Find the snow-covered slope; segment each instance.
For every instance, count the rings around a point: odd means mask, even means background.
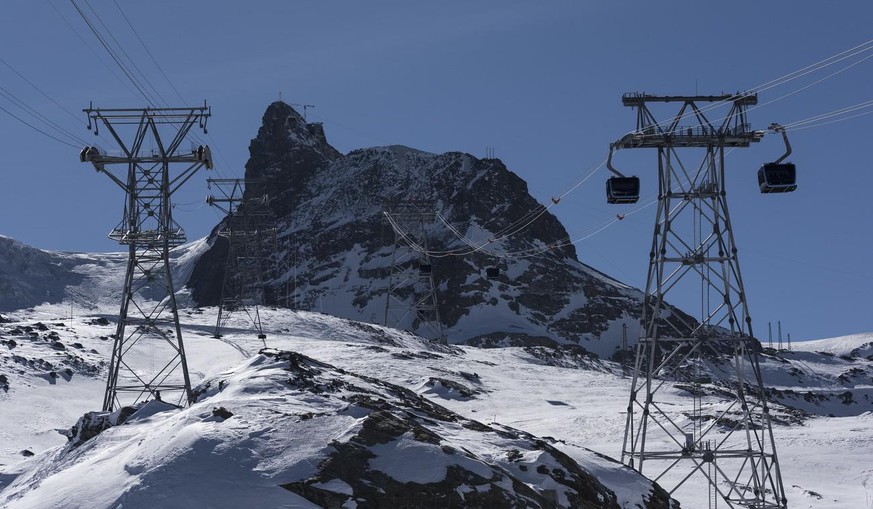
[[[832,354],[838,356],[861,357],[868,357],[873,355],[873,333],[865,333],[826,339],[799,342],[795,342],[792,348],[794,351],[817,352],[822,352]]]
[[[64,305],[45,305],[10,315],[13,322],[0,326],[0,372],[7,377],[8,390],[0,392],[0,466],[0,507],[70,507],[73,500],[114,500],[121,496],[125,507],[136,507],[142,497],[157,496],[166,485],[183,500],[195,493],[207,506],[216,503],[215,486],[225,486],[241,495],[264,497],[270,507],[281,507],[273,497],[286,497],[287,507],[307,507],[306,496],[344,497],[357,491],[335,471],[320,472],[317,467],[338,449],[330,445],[367,442],[358,435],[372,411],[349,398],[355,392],[386,400],[393,415],[410,416],[454,451],[469,450],[463,460],[473,473],[496,468],[508,483],[511,477],[539,488],[542,496],[551,496],[547,477],[519,477],[526,461],[550,462],[555,453],[543,450],[554,446],[614,493],[621,507],[631,507],[652,492],[651,484],[591,452],[619,456],[630,381],[619,366],[564,349],[437,347],[408,334],[314,313],[261,309],[270,348],[303,353],[306,369],[317,370],[314,384],[295,386],[292,381],[306,378],[289,370],[291,360],[256,355],[261,346],[245,314],[232,314],[227,335],[219,340],[210,337],[215,308],[183,311],[184,334],[193,378],[209,388],[195,407],[156,414],[116,428],[74,450],[65,450],[67,439],[56,430],[68,430],[79,416],[99,407],[103,389],[101,361],[108,355],[111,326],[95,320],[111,314],[112,307],[63,321]],[[873,451],[873,414],[859,406],[834,418],[776,407],[775,436],[791,507],[861,508],[873,494],[873,475],[867,461]],[[404,433],[385,443],[364,444],[374,458],[367,467],[400,482],[440,476],[451,460],[426,443],[416,443]],[[778,389],[815,390],[800,385],[790,368],[806,365],[803,381],[828,380],[827,362],[850,362],[824,354],[784,352],[763,357],[766,381],[773,379]],[[669,405],[679,423],[689,419],[694,401],[679,386],[669,391]],[[685,508],[706,504],[706,488],[694,480],[674,494]],[[708,410],[724,404],[716,389],[702,400]],[[427,468],[413,461],[412,451],[435,455]],[[235,415],[221,422],[211,411],[221,406]],[[423,398],[447,409],[429,416]],[[346,387],[336,392],[312,388],[334,384]],[[282,483],[297,487],[297,493],[278,487]],[[239,506],[231,493],[227,507]],[[20,455],[23,449],[37,454],[33,458]],[[34,326],[35,338],[23,329]],[[851,391],[867,390],[860,382]],[[243,464],[242,471],[224,462]],[[455,421],[438,417],[452,414]]]
[[[187,317],[188,346],[192,365],[217,369],[200,381],[198,403],[181,411],[160,402],[150,402],[123,423],[77,445],[60,445],[0,471],[0,507],[375,507],[393,504],[438,507],[478,505],[483,507],[669,507],[668,497],[658,487],[619,464],[577,445],[541,439],[507,425],[464,417],[432,402],[474,399],[453,379],[468,377],[475,384],[480,375],[434,372],[412,384],[415,390],[384,381],[380,372],[359,361],[388,355],[395,363],[414,365],[416,360],[465,363],[466,350],[453,347],[439,347],[407,334],[306,312],[290,315],[266,312],[272,323],[283,323],[287,330],[271,337],[270,344],[300,346],[309,341],[356,354],[358,372],[342,369],[294,352],[267,351],[248,357],[259,345],[245,333],[245,322],[223,342],[201,343],[197,323],[209,318],[196,314]],[[22,341],[20,352],[43,360],[34,370],[18,369],[9,379],[9,388],[0,399],[0,423],[11,431],[14,424],[34,421],[27,413],[42,413],[40,424],[13,431],[19,441],[62,430],[77,407],[81,414],[88,406],[87,395],[96,403],[102,390],[95,376],[87,370],[67,371],[72,357],[56,346],[46,351],[42,336]],[[71,337],[90,344],[101,341],[102,321],[46,326],[45,333],[64,346]],[[40,382],[59,389],[52,403],[30,397],[52,389],[38,386]],[[40,375],[39,368],[65,370],[62,376]],[[99,356],[99,349],[81,355],[88,359]],[[17,408],[22,413],[11,415],[6,409]],[[5,459],[12,459],[12,451],[3,450]],[[233,368],[220,368],[224,364],[242,363]]]
[[[214,469],[220,482],[252,496],[262,489],[291,498],[288,507],[309,507],[298,497],[343,497],[356,492],[354,485],[309,469],[310,477],[291,479],[296,471],[284,449],[303,449],[306,460],[317,466],[333,452],[328,423],[321,434],[295,427],[292,439],[276,430],[270,418],[254,419],[268,408],[295,415],[302,427],[318,412],[334,412],[336,420],[350,417],[336,411],[339,394],[327,395],[280,384],[294,377],[274,359],[257,357],[262,345],[244,313],[232,313],[224,338],[212,338],[215,308],[182,309],[183,332],[193,380],[213,384],[197,406],[181,411],[159,412],[119,427],[77,449],[67,451],[65,433],[83,413],[100,408],[125,255],[119,254],[72,254],[37,251],[5,238],[0,241],[7,254],[5,280],[22,300],[7,306],[0,332],[0,506],[55,507],[125,496],[129,507],[168,483],[175,483],[185,468]],[[527,461],[549,463],[563,453],[612,493],[620,507],[633,507],[655,494],[651,483],[590,452],[619,456],[630,383],[623,368],[574,348],[516,347],[493,349],[436,346],[407,333],[315,313],[261,308],[270,348],[301,353],[325,383],[349,384],[381,395],[398,415],[418,415],[419,423],[455,451],[468,448],[471,472],[500,471],[505,482],[494,481],[506,496],[535,497],[504,488],[517,482],[533,485],[539,496],[569,501],[576,488],[551,494],[547,477],[523,477],[517,467]],[[760,362],[770,398],[787,406],[774,406],[775,436],[791,507],[868,507],[873,497],[873,472],[868,465],[873,449],[873,364],[870,334],[795,344],[792,352],[764,350]],[[176,251],[175,278],[186,278],[208,245],[201,240]],[[670,384],[668,405],[678,423],[693,417],[693,401],[680,384]],[[708,366],[715,384],[705,384],[703,415],[716,415],[725,405],[718,383],[720,366]],[[693,479],[674,495],[689,508],[705,503],[706,488]],[[422,468],[402,454],[423,446],[400,439],[392,441],[394,458],[413,475]],[[435,402],[456,420],[444,421],[421,412]],[[158,440],[139,456],[118,451],[117,443],[136,449],[145,440]],[[215,464],[230,458],[251,467],[243,474]],[[368,469],[405,478],[403,473],[374,460]],[[236,414],[223,422],[211,418],[214,407],[224,407]],[[258,434],[280,441],[260,450]],[[370,443],[367,453],[379,457],[386,452]],[[263,390],[266,378],[283,391]],[[215,393],[219,381],[236,380]],[[477,431],[456,423],[481,423]],[[298,487],[296,493],[276,487],[281,484]],[[130,362],[151,363],[147,354]],[[341,436],[355,443],[355,433]],[[191,494],[179,487],[182,498]]]

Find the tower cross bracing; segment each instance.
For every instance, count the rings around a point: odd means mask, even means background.
[[[386,326],[410,330],[428,339],[441,343],[447,342],[443,325],[440,319],[436,288],[433,275],[433,266],[429,251],[427,228],[435,219],[435,205],[429,202],[409,200],[394,202],[386,205],[385,220],[392,228],[394,235],[391,264],[386,299],[384,322]]]
[[[208,196],[207,203],[220,209],[227,214],[217,234],[229,243],[214,336],[219,337],[232,312],[243,312],[250,318],[260,340],[266,339],[260,319],[258,307],[265,304],[265,294],[277,248],[277,235],[274,216],[269,206],[269,195],[263,192],[263,181],[250,179],[208,179],[209,187],[216,190],[217,194]]]
[[[611,145],[611,152],[623,149],[648,148],[657,152],[658,202],[649,260],[640,339],[637,346],[621,461],[660,483],[672,495],[693,481],[707,485],[709,505],[721,503],[730,508],[786,508],[787,504],[758,357],[759,343],[754,337],[727,200],[725,159],[726,149],[743,148],[761,140],[764,132],[752,130],[747,119],[746,108],[757,103],[756,94],[713,96],[661,96],[625,94],[623,104],[637,109],[637,128]],[[666,302],[682,293],[699,295],[699,316],[693,318],[671,308]],[[688,390],[694,399],[693,411],[681,413],[670,402],[672,390]],[[652,103],[679,103],[678,113],[661,122],[652,113]],[[729,110],[717,124],[706,117],[716,103]]]
[[[170,265],[170,250],[186,241],[185,233],[172,217],[171,196],[202,167],[211,168],[211,154],[208,146],[182,147],[195,125],[204,130],[211,111],[205,106],[182,108],[105,109],[91,107],[84,110],[96,135],[101,127],[106,129],[119,148],[109,153],[94,146],[86,147],[80,153],[80,162],[90,162],[97,171],[107,176],[126,193],[122,219],[108,236],[128,248],[128,259],[102,410],[109,411],[152,398],[180,404],[192,403],[193,399]]]

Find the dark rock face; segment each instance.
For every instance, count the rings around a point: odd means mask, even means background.
[[[374,323],[384,323],[387,290],[394,252],[395,233],[383,216],[386,204],[410,199],[434,203],[438,217],[425,226],[441,321],[451,342],[535,344],[577,343],[605,358],[612,354],[621,339],[621,321],[629,324],[628,337],[636,337],[642,294],[581,263],[567,233],[557,218],[529,195],[526,183],[496,159],[479,159],[464,153],[431,154],[400,146],[360,149],[343,156],[327,143],[322,125],[307,124],[289,105],[279,102],[269,105],[257,136],[251,143],[246,179],[260,179],[262,188],[245,189],[252,197],[268,193],[278,229],[278,254],[269,294],[276,304]],[[225,249],[220,242],[210,238],[213,247],[197,263],[188,284],[198,305],[213,305],[219,302]],[[409,271],[417,270],[419,255],[405,245],[397,251],[397,264]],[[421,332],[414,312],[398,327]],[[401,285],[398,292],[412,299],[414,282]],[[498,280],[486,279],[485,268],[500,268]],[[407,233],[419,244],[421,231]]]

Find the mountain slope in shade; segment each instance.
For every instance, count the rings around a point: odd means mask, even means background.
[[[429,250],[436,253],[431,260],[440,316],[450,342],[486,345],[576,343],[604,357],[612,355],[621,341],[623,325],[628,325],[628,338],[638,337],[642,293],[581,263],[562,223],[529,195],[526,183],[496,159],[480,159],[460,152],[433,154],[398,145],[357,150],[343,156],[328,144],[321,125],[308,123],[289,105],[279,102],[269,105],[257,136],[251,143],[245,178],[262,182],[245,191],[250,198],[268,193],[278,228],[278,259],[271,280],[271,300],[297,309],[314,310],[372,323],[383,323],[390,270],[394,256],[394,232],[385,220],[382,212],[398,201],[411,200],[431,202],[440,216],[425,226]],[[214,236],[209,239],[211,249],[199,260],[188,283],[194,300],[201,305],[218,304],[227,244]],[[418,255],[403,242],[398,263],[414,281]],[[413,311],[397,325],[405,329],[425,333]],[[398,291],[411,305],[416,287],[407,281]],[[411,243],[422,244],[420,228],[407,227]],[[486,278],[487,267],[500,268],[499,280]]]

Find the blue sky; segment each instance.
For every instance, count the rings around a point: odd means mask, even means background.
[[[464,151],[481,157],[490,146],[508,167],[528,181],[531,193],[542,202],[562,193],[605,160],[609,143],[634,128],[635,113],[621,105],[621,94],[636,91],[667,95],[745,91],[873,39],[873,5],[868,1],[669,2],[593,1],[296,2],[149,2],[77,0],[96,23],[102,22],[167,102],[195,104],[207,100],[213,110],[208,141],[217,153],[217,171],[198,175],[175,198],[175,216],[192,239],[206,235],[220,215],[204,204],[206,177],[240,177],[265,107],[281,95],[286,102],[312,104],[309,119],[324,122],[329,140],[342,152],[373,145],[402,144],[433,152]],[[766,322],[779,320],[796,341],[873,330],[873,268],[867,262],[873,252],[870,156],[873,114],[790,133],[799,175],[799,191],[779,196],[758,194],[754,174],[759,165],[782,154],[781,140],[774,135],[727,158],[729,201],[756,335],[766,340]],[[68,0],[14,1],[5,3],[1,39],[0,85],[8,93],[82,139],[94,139],[84,126],[83,107],[142,107],[145,102],[124,79]],[[78,150],[43,136],[0,111],[3,146],[0,233],[44,249],[89,251],[118,250],[105,234],[120,220],[123,195],[109,180],[78,161]],[[860,61],[866,54],[760,93],[761,106],[749,112],[753,127],[763,129],[772,122],[793,122],[870,100],[873,59]],[[639,288],[644,286],[654,212],[652,206],[576,245],[581,260]],[[630,207],[607,206],[603,194],[603,170],[552,208],[575,239]],[[643,179],[642,204],[654,198],[656,179],[655,153],[625,151],[616,164]],[[7,97],[0,97],[0,106],[39,126]],[[121,14],[118,4],[161,67],[157,68]]]

